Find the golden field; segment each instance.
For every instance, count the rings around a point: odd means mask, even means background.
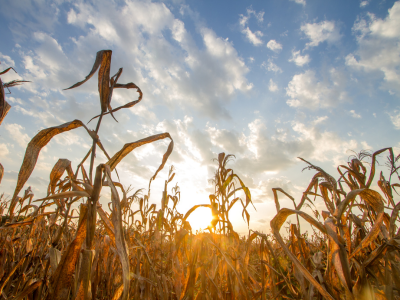
[[[273,189],[277,213],[270,223],[272,233],[267,235],[251,229],[248,236],[240,236],[235,232],[228,213],[234,205],[242,205],[242,218],[249,224],[250,215],[247,209],[253,205],[251,191],[228,164],[235,157],[221,152],[216,159],[216,172],[212,180],[215,190],[206,204],[196,205],[183,215],[175,208],[180,200],[179,186],[168,187],[175,175],[174,168],[170,167],[163,194],[161,208],[149,203],[151,183],[165,166],[174,146],[173,140],[169,133],[157,134],[126,145],[111,157],[104,148],[98,135],[103,117],[124,108],[131,108],[142,100],[143,95],[139,87],[132,83],[123,84],[117,83],[123,68],[110,77],[111,50],[98,51],[93,68],[87,77],[69,88],[76,88],[88,81],[98,70],[98,85],[100,98],[101,114],[93,118],[97,123],[96,130],[91,130],[79,120],[41,130],[28,144],[19,174],[14,194],[10,199],[2,195],[0,202],[0,213],[2,217],[0,232],[0,294],[5,299],[238,299],[400,299],[400,232],[398,216],[400,203],[395,200],[400,179],[397,166],[400,156],[395,156],[392,148],[385,148],[373,153],[363,151],[353,156],[348,163],[337,167],[338,174],[336,179],[317,166],[303,159],[306,167],[315,173],[299,201],[278,187]],[[74,171],[69,159],[60,159],[52,169],[46,198],[36,199],[29,188],[20,193],[34,169],[41,150],[54,136],[81,127],[85,128],[92,143],[91,149]],[[147,193],[125,189],[112,173],[123,158],[138,147],[164,139],[170,139],[169,145],[156,172],[150,179]],[[199,206],[211,209],[213,219],[207,232],[194,233],[187,219]],[[139,95],[138,99],[116,108],[110,107],[114,88],[136,89]],[[1,82],[0,124],[11,107],[6,101],[4,89],[23,83],[19,81],[5,83]],[[383,153],[387,155],[388,174],[375,174],[377,156]],[[98,203],[102,189],[110,189],[111,197],[108,208],[104,208]],[[290,225],[288,234],[282,235],[280,230],[290,215],[295,215],[297,222]],[[279,197],[284,195],[292,200],[293,208],[280,208]],[[94,166],[96,150],[104,153],[108,160],[102,164]],[[301,232],[301,226],[305,221],[311,224],[312,232]],[[319,211],[315,208],[315,201],[323,202],[326,208]],[[371,185],[377,183],[381,191],[370,189]],[[0,164],[0,182],[5,170]],[[133,204],[138,204],[139,210],[133,210]],[[87,161],[89,165],[88,171],[84,166]],[[79,210],[72,207],[79,203]],[[306,208],[314,214],[305,213]]]

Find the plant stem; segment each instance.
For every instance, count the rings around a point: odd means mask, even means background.
[[[95,156],[96,150],[97,137],[100,126],[102,120],[103,114],[103,112],[101,112],[96,128],[95,133],[95,137],[93,137],[93,141],[92,148],[91,158],[89,170],[89,179],[91,184],[93,184],[92,176],[93,174],[93,168]]]

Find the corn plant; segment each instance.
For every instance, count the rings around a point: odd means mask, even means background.
[[[173,141],[168,133],[157,134],[125,145],[111,157],[100,141],[101,120],[109,114],[115,119],[117,111],[139,104],[143,97],[141,90],[133,83],[123,84],[117,83],[123,68],[110,77],[112,51],[104,50],[97,53],[94,65],[87,78],[68,88],[77,88],[88,80],[98,71],[100,107],[94,131],[78,120],[41,130],[29,143],[19,173],[16,187],[12,198],[0,194],[0,295],[5,299],[163,299],[167,300],[198,299],[400,299],[400,268],[399,259],[400,241],[398,188],[400,180],[398,163],[400,156],[395,156],[391,147],[371,153],[363,151],[349,158],[348,165],[339,165],[337,179],[312,163],[301,159],[314,174],[299,200],[280,187],[272,188],[277,213],[270,223],[272,232],[268,234],[251,230],[247,236],[240,236],[233,228],[232,207],[238,203],[242,205],[242,218],[250,226],[249,206],[253,200],[250,190],[228,164],[235,156],[219,153],[215,174],[210,182],[214,185],[214,193],[209,196],[208,203],[194,206],[185,213],[178,212],[178,203],[191,195],[181,195],[179,185],[169,186],[175,178],[174,167],[170,167],[160,199],[161,205],[150,204],[150,188],[159,171],[163,169],[173,148]],[[35,166],[41,150],[55,135],[81,127],[86,131],[93,146],[74,169],[69,159],[59,159],[50,173],[46,197],[37,200],[30,187],[21,192]],[[167,138],[171,140],[158,168],[149,181],[148,190],[125,188],[119,181],[118,174],[113,174],[124,157],[140,146]],[[207,230],[194,233],[188,221],[189,216],[199,207],[211,209],[213,220]],[[135,88],[139,94],[138,99],[116,108],[111,107],[112,93],[115,88]],[[388,152],[387,163],[388,171],[375,176],[378,155]],[[111,195],[108,206],[103,208],[98,201],[103,188],[110,189]],[[102,151],[108,159],[94,167],[95,150]],[[280,207],[281,194],[292,200],[293,208]],[[316,200],[327,207],[319,211],[315,207]],[[287,225],[289,216],[296,216],[296,223]],[[304,231],[305,221],[311,225],[311,232]],[[371,189],[374,182],[378,185],[380,192]],[[89,158],[89,170],[84,166]],[[287,234],[283,233],[281,227],[287,228]]]

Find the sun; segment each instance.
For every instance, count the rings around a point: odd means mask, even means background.
[[[189,217],[187,220],[188,220],[194,232],[197,230],[205,230],[210,224],[213,218],[212,219],[212,214],[210,208],[200,207],[194,211]]]

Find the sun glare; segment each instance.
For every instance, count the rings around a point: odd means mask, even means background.
[[[189,216],[188,220],[194,232],[200,229],[204,231],[210,224],[212,220],[212,216],[211,211],[209,208],[200,207]]]

